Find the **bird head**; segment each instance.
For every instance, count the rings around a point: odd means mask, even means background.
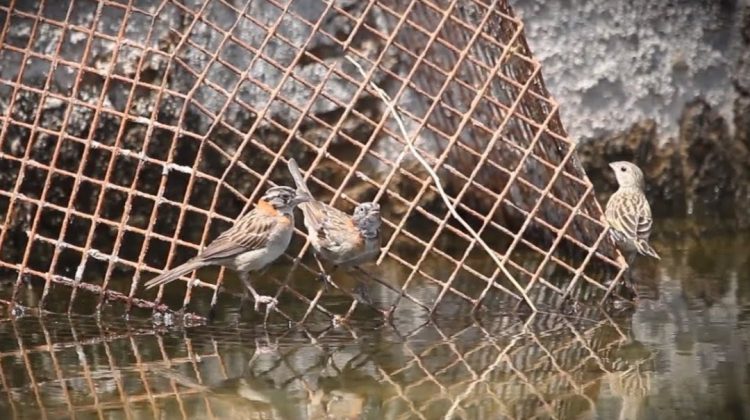
[[[643,172],[638,167],[632,163],[623,161],[609,163],[614,172],[618,183],[620,187],[627,188],[636,187],[634,188],[644,189],[645,185]]]
[[[268,189],[263,196],[262,200],[268,203],[275,209],[283,213],[290,214],[297,205],[311,200],[310,196],[302,192],[286,186],[276,186]]]
[[[358,205],[355,209],[352,218],[352,220],[363,235],[368,238],[376,238],[381,224],[380,209],[379,204],[372,202],[365,202]]]

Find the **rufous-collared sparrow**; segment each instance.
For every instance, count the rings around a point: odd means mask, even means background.
[[[300,193],[287,186],[276,186],[268,189],[253,210],[238,219],[232,227],[221,234],[196,256],[185,263],[166,272],[152,279],[145,284],[147,289],[169,283],[199,268],[212,265],[223,266],[237,272],[244,285],[254,299],[256,312],[262,302],[273,307],[277,303],[275,298],[261,295],[253,288],[249,276],[250,272],[261,270],[282,255],[289,245],[292,236],[294,224],[294,208],[299,204],[310,200],[309,195]]]
[[[308,238],[315,252],[315,258],[321,270],[321,274],[326,282],[331,282],[330,278],[319,259],[319,257],[333,264],[335,269],[340,266],[347,267],[359,265],[376,257],[380,250],[380,228],[381,222],[380,207],[377,203],[367,202],[358,205],[351,216],[331,206],[313,199],[295,160],[291,158],[288,163],[289,170],[300,193],[311,196],[311,201],[299,204],[304,216],[304,223],[308,233]]]

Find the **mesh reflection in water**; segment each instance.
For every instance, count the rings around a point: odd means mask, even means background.
[[[399,267],[403,279],[390,278],[375,268],[367,270],[383,293],[380,310],[412,304],[432,312],[445,300],[458,300],[466,309],[520,300],[520,294],[487,258],[475,239],[456,225],[437,199],[435,186],[406,150],[406,140],[414,144],[442,179],[453,203],[496,251],[514,279],[537,301],[555,305],[566,298],[597,303],[615,290],[624,267],[608,238],[590,183],[575,156],[575,147],[560,123],[557,105],[544,86],[540,67],[525,42],[522,23],[505,1],[289,1],[279,0],[125,3],[106,0],[98,2],[19,2],[0,7],[1,31],[0,108],[0,267],[13,283],[0,289],[0,302],[57,311],[90,312],[113,301],[124,301],[127,308],[182,309],[204,317],[223,289],[235,287],[221,271],[215,280],[200,272],[166,292],[143,292],[143,281],[190,258],[250,206],[269,185],[291,183],[285,171],[286,159],[294,156],[311,175],[307,181],[316,196],[349,213],[358,202],[376,200],[384,210],[384,246],[378,262]],[[353,311],[358,301],[346,290],[347,306],[321,299],[321,292],[300,287],[313,279],[315,269],[304,258],[293,278],[285,274],[263,277],[263,285],[281,301],[275,316],[300,322],[314,313],[332,318]],[[395,102],[411,137],[404,139],[368,81],[384,88]],[[284,264],[306,251],[293,243]],[[366,80],[346,58],[362,64]]]
[[[304,328],[289,330],[283,326],[272,326],[267,330],[241,327],[215,326],[162,333],[144,324],[54,316],[3,321],[0,325],[2,376],[5,398],[0,399],[0,411],[17,416],[102,415],[106,410],[119,409],[137,416],[228,418],[320,418],[326,415],[354,418],[364,413],[380,418],[434,418],[438,417],[483,418],[489,416],[571,418],[593,409],[605,383],[625,396],[647,396],[649,388],[633,391],[633,385],[651,369],[649,352],[634,351],[626,329],[603,314],[587,312],[587,320],[538,315],[524,324],[505,316],[485,325],[470,323],[439,327],[432,324],[408,331],[390,327],[358,330],[322,329],[317,332]],[[382,340],[380,347],[367,344],[375,339]]]

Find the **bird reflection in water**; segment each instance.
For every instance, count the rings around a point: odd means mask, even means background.
[[[279,367],[278,353],[273,346],[258,346],[241,376],[233,377],[210,384],[202,384],[191,376],[176,368],[160,367],[152,370],[153,374],[172,381],[177,385],[194,391],[206,398],[214,415],[229,418],[320,419],[358,419],[365,413],[372,415],[382,412],[383,393],[377,390],[382,387],[380,381],[368,373],[368,357],[360,354],[349,359],[340,369],[330,357],[323,361],[324,368],[317,364],[306,372],[298,374],[289,369],[286,375],[264,375],[257,372],[267,371],[268,365]]]

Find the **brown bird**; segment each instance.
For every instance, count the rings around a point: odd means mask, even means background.
[[[300,194],[290,187],[278,186],[267,190],[254,209],[238,219],[232,227],[221,234],[196,256],[185,263],[152,279],[145,284],[147,289],[166,284],[202,267],[213,265],[223,266],[237,272],[244,285],[254,299],[256,312],[262,302],[272,307],[278,302],[272,297],[258,294],[252,286],[249,277],[249,272],[261,270],[282,255],[290,243],[294,225],[293,211],[296,206],[309,200],[309,196]]]
[[[653,221],[649,204],[644,193],[645,183],[642,171],[635,165],[629,162],[621,161],[611,163],[610,167],[614,170],[619,187],[617,191],[611,196],[606,206],[605,217],[611,228],[611,235],[626,256],[629,266],[637,254],[646,255],[660,259],[655,250],[647,243],[651,233]]]
[[[304,216],[304,223],[308,233],[308,238],[315,252],[315,258],[321,270],[321,275],[327,284],[331,282],[330,275],[326,274],[319,257],[334,264],[334,270],[340,266],[348,267],[359,265],[376,257],[380,250],[380,238],[379,229],[381,224],[380,207],[377,203],[367,202],[358,205],[351,216],[331,206],[311,198],[311,200],[299,206]],[[288,163],[289,170],[297,187],[298,192],[312,197],[295,160],[291,158]],[[358,287],[360,293],[365,291]]]

